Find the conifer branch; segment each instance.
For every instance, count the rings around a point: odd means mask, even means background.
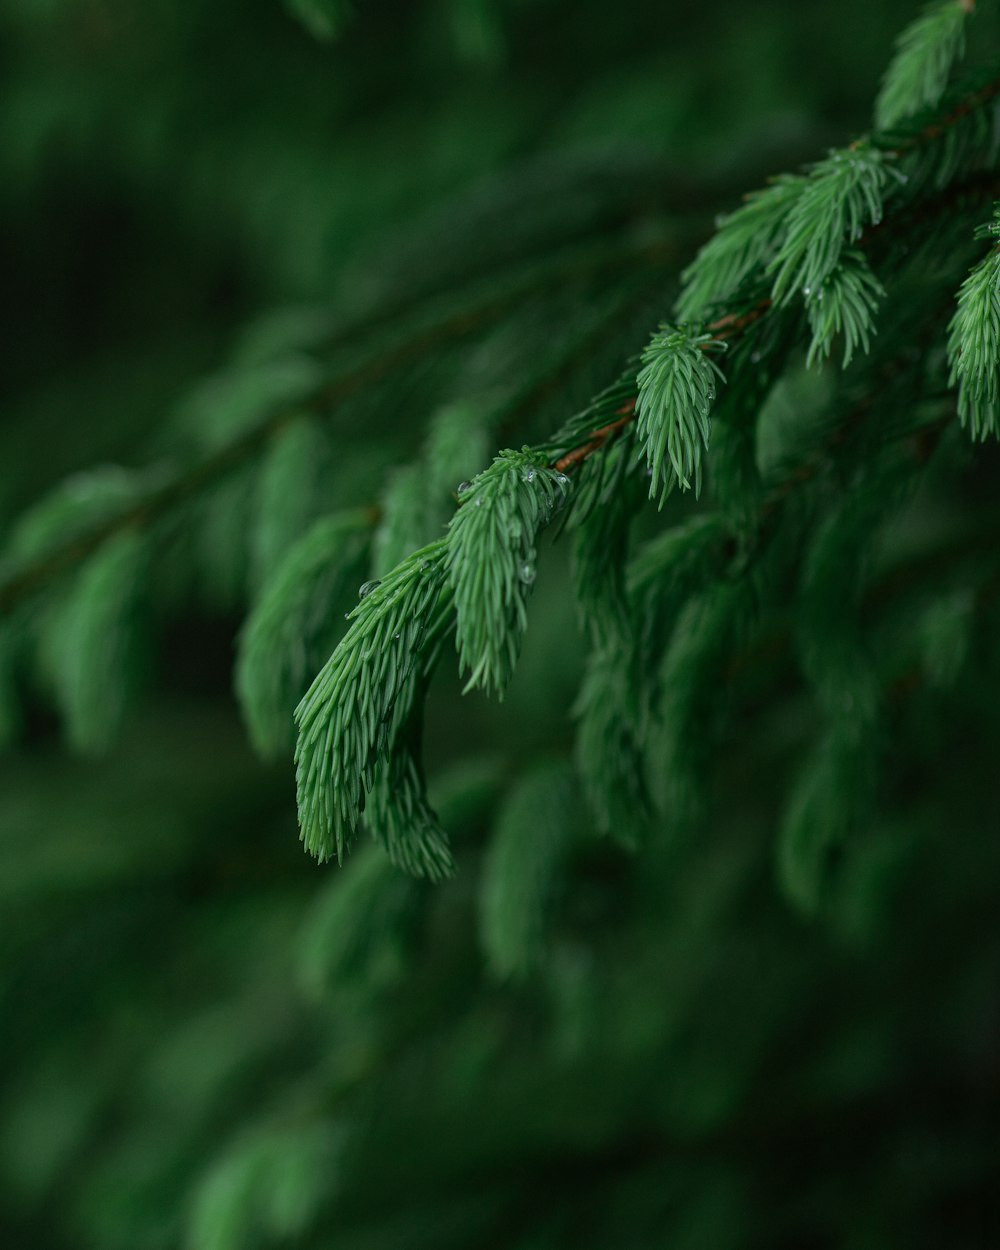
[[[283,425],[305,411],[322,412],[361,391],[396,368],[434,348],[440,342],[468,332],[519,299],[523,293],[519,290],[488,294],[480,304],[450,312],[403,341],[324,384],[291,411],[283,411],[263,420],[253,429],[116,516],[51,551],[41,559],[13,572],[0,586],[0,616],[9,613],[23,600],[78,564],[118,532],[131,528],[146,528],[184,502],[196,496],[252,457]],[[1000,93],[1000,77],[993,78],[958,101],[944,115],[886,146],[886,154],[897,156],[941,137]],[[610,442],[628,425],[630,419],[606,424],[591,431],[585,441],[561,454],[553,463],[563,462],[562,472],[574,468]],[[749,312],[723,314],[707,325],[714,339],[725,340],[749,327],[769,310],[771,300],[763,299]],[[661,260],[665,255],[663,243],[626,248],[635,255],[643,253]],[[885,221],[870,228],[884,232],[888,227]],[[612,261],[598,261],[596,268]],[[725,230],[714,237],[721,240]],[[626,401],[635,404],[635,395]]]
[[[354,5],[359,19],[332,98],[319,78],[281,114],[270,97],[243,139],[233,118],[252,57],[231,56],[235,95],[198,92],[212,39],[273,41],[268,20],[165,31],[194,75],[170,96],[146,82],[107,158],[135,202],[115,265],[139,259],[139,299],[93,307],[91,332],[67,355],[79,245],[105,225],[98,183],[50,177],[45,136],[72,104],[71,166],[111,117],[121,30],[84,21],[97,92],[34,91],[29,71],[45,22],[15,20],[15,102],[42,102],[40,121],[9,110],[16,216],[30,231],[13,275],[15,296],[46,292],[13,341],[41,427],[10,431],[30,479],[42,475],[66,392],[109,399],[95,439],[128,440],[125,408],[199,338],[197,323],[150,353],[123,331],[144,290],[182,316],[214,273],[233,274],[239,302],[260,288],[313,290],[328,257],[343,257],[328,306],[272,311],[243,331],[227,367],[194,388],[155,434],[149,469],[98,468],[69,478],[27,509],[0,547],[0,745],[14,745],[0,824],[16,939],[1,974],[16,1029],[1,1151],[13,1228],[120,1250],[165,1243],[220,1250],[261,1241],[343,1249],[437,1245],[739,1246],[949,1232],[974,1238],[991,1179],[991,1122],[964,1105],[994,1076],[990,925],[1000,881],[991,806],[1000,670],[999,448],[978,440],[1000,434],[1000,65],[962,70],[965,49],[989,57],[1000,1],[919,0],[883,79],[872,130],[726,205],[718,115],[691,120],[621,20],[609,61],[594,23],[579,22],[545,82],[572,86],[596,55],[600,73],[541,143],[536,166],[488,172],[538,144],[550,96],[525,79],[526,6],[481,0],[391,6],[413,40],[385,40],[354,0],[271,0],[305,11],[321,34]],[[651,94],[684,169],[702,170],[704,197],[629,150],[599,151]],[[166,251],[148,155],[151,136],[193,156],[176,189],[186,217]],[[859,2],[809,64],[835,74],[885,21]],[[247,760],[247,738],[258,754],[294,760],[301,844],[275,845],[282,777]],[[778,76],[759,100],[742,91],[735,140],[794,102],[796,79]],[[768,40],[752,18],[734,39],[705,27],[716,72],[749,75],[744,34]],[[231,242],[223,258],[183,246],[206,212]],[[514,62],[448,73],[448,54],[497,56],[508,32]],[[278,76],[323,75],[292,43],[270,59]],[[55,754],[51,710],[69,747],[116,754],[95,767]],[[132,734],[122,716],[144,677],[156,681]],[[569,0],[552,0],[543,42],[575,21]],[[53,371],[51,401],[30,378],[39,346]],[[414,114],[413,88],[435,82],[429,126]],[[670,15],[643,9],[644,31],[670,39]],[[164,924],[164,995],[147,949]],[[51,252],[49,200],[70,211]],[[86,422],[55,449],[60,461],[87,439]],[[227,666],[247,731],[233,724]],[[788,45],[808,57],[814,23]]]
[[[885,129],[925,107],[935,105],[943,92],[952,67],[964,52],[966,19],[974,12],[975,0],[937,0],[900,35],[897,52],[888,69],[875,108],[876,126]]]
[[[634,398],[616,411],[622,414],[620,418],[593,432],[589,441],[579,446],[553,462],[551,467],[559,472],[567,473],[601,450],[634,420],[636,400]]]
[[[128,529],[147,529],[257,456],[286,426],[308,414],[323,414],[447,341],[465,335],[516,304],[539,281],[536,273],[533,281],[496,294],[494,290],[472,306],[448,312],[386,350],[380,349],[359,365],[348,367],[289,407],[262,418],[254,427],[149,492],[135,503],[16,570],[0,583],[0,617],[7,614],[57,578],[73,569],[115,535]],[[600,250],[588,249],[590,264],[582,264],[579,256],[560,260],[558,267],[545,268],[545,283],[578,272],[598,273],[618,267],[623,256],[658,264],[674,255],[674,244],[662,239]],[[510,417],[529,407],[533,394],[547,390],[551,379],[547,378],[524,395]],[[599,327],[579,350],[585,351],[601,333]],[[646,287],[635,298],[643,298]]]
[[[935,141],[943,137],[949,130],[993,100],[1000,92],[1000,78],[991,78],[988,82],[959,101],[939,119],[929,122],[911,139],[901,141],[892,151],[900,155],[926,143]]]
[[[394,731],[407,718],[416,690],[414,679],[432,661],[433,645],[452,614],[446,578],[446,544],[441,540],[411,555],[382,580],[364,585],[361,600],[351,615],[352,625],[294,712],[300,733],[296,750],[297,786],[302,840],[320,861],[335,857],[342,863],[378,772],[389,760],[394,748]]]
[[[292,745],[294,727],[292,711],[335,641],[334,607],[343,600],[349,584],[356,587],[358,570],[375,519],[371,509],[332,514],[319,520],[294,544],[263,587],[238,636],[235,684],[251,739],[258,752],[265,757],[276,757]]]
[[[321,858],[343,855],[369,792],[376,784],[380,823],[408,867],[424,863],[431,876],[449,870],[448,852],[425,801],[418,759],[400,738],[411,718],[429,647],[454,618],[461,666],[470,672],[469,683],[501,694],[512,672],[526,622],[525,605],[535,574],[535,542],[564,500],[569,474],[612,445],[634,421],[652,467],[652,492],[663,498],[670,485],[666,463],[682,485],[699,487],[702,449],[708,440],[708,411],[722,374],[707,355],[744,334],[768,314],[787,306],[791,293],[830,286],[830,311],[813,325],[813,352],[823,356],[836,332],[844,333],[846,354],[866,342],[876,285],[861,262],[844,253],[845,239],[863,246],[880,223],[882,194],[891,177],[885,164],[894,151],[857,144],[814,167],[806,178],[775,184],[790,192],[780,214],[782,237],[772,233],[769,259],[763,252],[753,261],[772,288],[745,307],[724,311],[700,328],[665,328],[646,351],[635,395],[613,385],[594,405],[614,415],[553,456],[540,449],[503,454],[464,491],[446,539],[433,547],[434,557],[420,563],[446,572],[424,582],[414,574],[413,556],[392,570],[378,589],[299,707],[298,777],[304,841]],[[328,407],[353,395],[445,337],[459,336],[514,298],[509,291],[449,314],[317,388],[297,410]],[[239,463],[291,417],[280,412],[195,468],[78,541],[91,551],[127,517],[132,524],[146,523]],[[0,604],[28,580],[26,569],[0,590]],[[400,839],[423,837],[417,826],[426,830],[426,851],[407,850]],[[940,134],[947,118],[910,139],[914,143]],[[401,765],[411,760],[386,791],[387,764]],[[49,557],[59,568],[77,548],[62,548]],[[386,620],[408,644],[403,649],[392,647]],[[390,807],[393,789],[410,797]]]
[[[488,295],[480,305],[445,314],[439,321],[419,330],[415,335],[325,384],[292,411],[283,411],[261,422],[258,426],[120,514],[47,554],[43,559],[11,574],[0,586],[0,614],[7,614],[21,601],[79,563],[121,529],[146,527],[205,489],[256,454],[270,436],[303,411],[323,411],[361,391],[402,364],[432,349],[438,342],[466,333],[522,296],[520,291]],[[1000,77],[994,78],[961,99],[941,117],[925,124],[914,134],[897,140],[885,150],[896,156],[943,137],[951,128],[1000,94]],[[561,471],[577,466],[615,437],[629,422],[611,423],[593,430],[586,441],[557,458],[565,462]],[[724,339],[747,328],[768,310],[771,301],[763,299],[751,312],[722,314],[707,326],[713,338]],[[665,254],[663,243],[643,244],[649,256],[662,260]],[[884,221],[870,229],[885,232],[888,224]],[[721,240],[724,231],[714,237]]]
[[[1000,243],[995,242],[1000,231],[1000,204],[994,208],[993,222],[979,230],[978,237],[991,240],[993,244],[987,256],[974,267],[959,290],[956,310],[950,326],[948,348],[951,370],[950,385],[958,385],[958,408],[960,420],[974,439],[981,440],[1000,431],[1000,290]]]
[[[592,431],[586,442],[580,444],[553,461],[551,467],[560,472],[568,472],[582,464],[592,456],[614,441],[636,418],[637,397],[632,397],[615,410],[617,419]],[[712,342],[726,343],[738,337],[760,320],[772,308],[772,299],[761,299],[749,312],[725,314],[707,325],[706,332],[709,341],[700,346],[700,350],[706,350]]]
[[[547,466],[544,456],[527,448],[521,452],[503,451],[490,467],[466,485],[448,533],[447,566],[455,597],[456,627],[460,669],[469,672],[466,689],[478,686],[502,696],[516,663],[520,641],[527,624],[526,603],[536,577],[537,543],[541,532],[562,505],[569,482],[568,476]]]
[[[501,693],[513,669],[526,622],[525,603],[535,575],[533,548],[540,530],[552,516],[560,497],[553,484],[568,483],[567,468],[576,468],[614,441],[631,422],[642,418],[638,401],[626,399],[612,409],[616,419],[597,428],[584,442],[551,460],[540,452],[504,453],[488,471],[462,489],[446,547],[447,565],[455,599],[460,661],[472,674],[468,682]],[[705,352],[746,331],[775,307],[769,296],[745,312],[725,314],[716,320],[718,337],[705,334],[673,344],[664,339],[664,348],[685,352],[682,377],[695,384],[703,404],[711,399],[711,384],[700,371]],[[341,794],[357,793],[355,815],[343,812],[336,846],[339,858],[361,810],[363,791],[373,785],[374,775],[355,762],[345,775],[335,757],[325,763],[330,770],[325,785],[334,784]],[[310,813],[322,800],[316,791],[323,784],[317,775],[303,783],[300,765],[300,801],[303,805],[303,834],[316,822]],[[324,715],[331,727],[341,722],[345,708],[328,703],[305,748],[313,759]],[[738,614],[738,601],[726,599],[717,645],[728,639]],[[690,453],[679,444],[671,454],[679,477],[684,480],[688,464],[696,475],[697,460],[676,459]],[[761,508],[760,523],[776,507],[773,495]],[[344,664],[354,647],[347,638],[338,650]],[[809,480],[815,469],[794,474],[795,486]],[[423,811],[422,782],[418,781],[416,812]],[[412,829],[435,826],[421,815]],[[667,449],[665,444],[654,456],[654,471]],[[393,748],[386,745],[384,759],[392,758]],[[409,695],[402,700],[406,709],[412,704]],[[387,741],[392,741],[397,730],[389,730]]]
[[[945,189],[902,214],[898,220],[882,219],[869,225],[858,241],[858,248],[863,250],[890,237],[905,237],[907,232],[936,220],[957,202],[966,199],[992,198],[1000,192],[1000,173],[984,172]],[[552,461],[552,467],[564,472],[571,472],[616,439],[635,419],[636,397],[630,397],[616,412],[616,419],[589,432],[586,439]],[[772,297],[764,297],[747,311],[722,314],[706,325],[705,330],[713,341],[733,342],[764,318],[775,307]],[[846,364],[858,345],[863,347],[871,333],[871,323],[863,316],[853,322],[850,337],[845,343]],[[874,276],[864,270],[858,298],[870,309],[881,288]],[[815,332],[809,355],[815,359],[821,358],[829,349],[832,328],[828,323],[817,336]],[[813,302],[809,308],[814,318],[823,314],[822,304]],[[835,302],[829,318],[835,327],[838,319]],[[1000,90],[999,80],[989,98]],[[841,310],[840,329],[845,324]]]
[[[643,367],[637,376],[638,394],[635,410],[638,437],[644,445],[644,454],[651,473],[650,498],[658,496],[661,509],[675,479],[684,490],[694,487],[696,496],[700,495],[702,452],[708,447],[710,435],[709,413],[716,394],[716,387],[726,382],[725,374],[708,354],[725,348],[725,342],[706,333],[693,332],[686,327],[663,325],[642,355]]]

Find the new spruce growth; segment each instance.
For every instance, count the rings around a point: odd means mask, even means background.
[[[303,842],[321,861],[335,856],[340,862],[349,847],[378,770],[388,765],[396,748],[395,734],[415,695],[414,676],[427,664],[424,653],[440,636],[451,603],[446,580],[446,545],[440,541],[413,554],[383,579],[365,583],[360,589],[360,601],[351,614],[350,628],[296,709],[299,737],[296,752],[298,796]]]
[[[638,433],[651,473],[650,498],[658,498],[661,509],[675,481],[685,490],[693,487],[697,496],[701,492],[703,454],[710,441],[710,411],[716,397],[717,387],[725,382],[725,375],[708,353],[724,350],[726,346],[707,333],[693,332],[686,327],[663,326],[643,352],[643,366],[637,377],[638,396],[636,407]]]
[[[1000,243],[996,240],[1000,229],[1000,210],[995,210],[993,222],[976,233],[993,244],[988,255],[975,266],[963,282],[958,294],[957,307],[951,322],[948,346],[951,366],[950,384],[958,387],[958,414],[973,438],[981,440],[999,434],[998,405],[1000,398]]]
[[[526,448],[521,453],[503,452],[483,474],[458,488],[460,507],[450,525],[447,552],[448,575],[454,592],[457,644],[461,671],[468,672],[467,689],[478,687],[501,696],[515,668],[522,637],[527,627],[527,602],[537,575],[538,548],[541,532],[564,502],[571,483],[566,474],[550,468],[544,457]]]
[[[964,54],[966,25],[975,8],[975,0],[936,0],[900,35],[896,53],[887,70],[875,107],[875,125],[885,130],[923,109],[937,105],[945,89],[952,67]]]

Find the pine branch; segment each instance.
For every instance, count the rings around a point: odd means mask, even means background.
[[[511,261],[511,214],[516,210],[518,222],[530,222],[530,210],[541,204],[547,222],[555,199],[562,196],[570,200],[572,221],[557,218],[559,232],[554,243],[550,229],[517,247],[516,263],[535,287],[543,288],[553,281],[553,250],[557,264],[567,254],[579,254],[594,245],[592,240],[626,234],[639,227],[648,239],[650,203],[661,204],[666,197],[670,202],[670,221],[691,222],[691,234],[701,234],[704,213],[711,210],[714,197],[698,186],[680,188],[675,170],[666,170],[649,179],[644,166],[638,174],[626,158],[624,171],[615,163],[607,170],[602,160],[595,170],[614,187],[614,198],[590,219],[578,221],[581,172],[572,160],[568,172],[554,166],[549,153],[537,165],[522,170],[494,203],[494,187],[461,199],[436,226],[430,241],[418,226],[413,239],[404,238],[402,250],[404,258],[416,252],[423,256],[431,247],[455,249],[454,259],[442,271],[435,270],[433,285],[398,293],[395,281],[377,307],[322,338],[321,346],[327,350],[349,346],[395,324],[437,298],[488,285],[499,275],[509,280]],[[500,252],[488,251],[485,265],[477,251],[484,228],[499,226]],[[384,250],[379,251],[379,270],[387,263],[391,273],[396,256],[390,244],[387,262]],[[481,196],[489,196],[490,211],[484,224]],[[635,196],[623,202],[618,196],[623,185]],[[662,243],[665,253],[675,251],[664,236]],[[582,172],[590,179],[595,171],[586,163]],[[585,180],[585,196],[592,184]]]
[[[960,288],[956,310],[950,326],[948,349],[951,368],[950,385],[958,385],[958,408],[960,420],[974,439],[980,440],[1000,432],[1000,309],[1000,243],[994,242],[989,254],[975,266]],[[994,208],[994,220],[978,232],[978,237],[995,241],[1000,230],[1000,205]]]
[[[875,108],[875,125],[884,130],[924,108],[936,105],[944,91],[951,68],[964,52],[966,20],[974,13],[975,0],[938,0],[904,31],[898,41],[896,54],[889,66]]]
[[[580,831],[572,771],[564,763],[538,765],[519,780],[506,797],[496,819],[495,830],[485,858],[480,885],[479,921],[480,939],[491,969],[498,978],[523,978],[537,968],[543,958],[547,913],[562,864]]]
[[[616,419],[590,432],[587,438],[553,460],[550,466],[560,472],[568,473],[614,442],[620,434],[636,420],[638,396],[632,395],[614,411]],[[765,316],[772,306],[771,299],[764,299],[747,312],[726,314],[704,327],[708,341],[712,343],[727,343],[739,337]],[[627,390],[633,389],[633,373],[629,372],[623,376],[620,384]]]
[[[424,682],[436,660],[437,645],[454,622],[460,662],[469,684],[502,695],[517,660],[541,532],[571,498],[569,470],[580,470],[595,455],[616,446],[632,423],[652,469],[651,493],[663,499],[673,480],[698,489],[711,405],[723,376],[708,354],[741,339],[766,318],[781,315],[792,325],[789,303],[794,293],[831,299],[822,312],[810,306],[813,354],[825,356],[836,333],[844,334],[846,356],[868,340],[877,285],[863,257],[846,246],[867,247],[880,222],[886,189],[901,185],[886,163],[902,151],[860,142],[811,168],[789,197],[766,251],[755,258],[756,286],[743,274],[738,298],[704,327],[663,329],[646,350],[637,380],[631,370],[568,422],[550,445],[503,453],[463,489],[447,537],[409,557],[365,588],[350,629],[296,710],[300,733],[296,759],[303,841],[321,859],[344,856],[371,791],[376,829],[398,862],[434,877],[451,870],[447,844],[426,801],[417,736],[411,734]],[[517,298],[516,286],[410,332],[319,386],[297,404],[297,411],[311,411],[343,401],[450,336],[457,336]],[[133,521],[150,520],[247,457],[290,417],[279,412],[131,509]],[[741,599],[702,605],[717,624],[715,654],[727,647],[741,615]],[[942,132],[943,120],[917,130],[906,142],[915,147]],[[683,663],[693,674],[716,662],[699,650],[697,663]],[[83,539],[99,546],[94,533],[114,534],[117,517]],[[902,212],[892,230],[898,236],[915,227]],[[598,494],[573,512],[578,524]],[[774,500],[765,500],[757,524],[767,517]],[[648,244],[629,253],[650,257]]]
[[[292,746],[293,737],[293,710],[335,641],[334,607],[343,600],[349,580],[355,578],[376,517],[370,509],[330,515],[316,522],[290,550],[265,585],[238,635],[235,683],[252,742],[261,755],[273,758]]]
[[[503,451],[490,467],[467,484],[449,530],[447,568],[454,591],[460,670],[469,672],[466,689],[478,686],[502,696],[516,663],[520,641],[527,624],[526,605],[537,571],[537,544],[540,533],[563,504],[570,478],[547,466],[543,456],[528,449],[521,452]]]
[[[558,257],[558,262],[497,292],[494,286],[476,301],[431,319],[394,343],[378,348],[362,361],[339,370],[333,377],[297,398],[294,406],[263,417],[248,430],[146,494],[135,503],[15,571],[0,583],[0,616],[5,615],[86,558],[116,534],[127,529],[146,529],[201,494],[254,458],[287,426],[309,414],[323,415],[392,374],[396,370],[431,353],[443,343],[465,336],[511,309],[539,285],[567,279],[581,273],[597,275],[617,270],[624,258],[658,264],[674,256],[674,244],[667,239],[586,249],[586,256]]]
[[[696,496],[700,495],[702,452],[708,446],[710,435],[709,412],[716,395],[716,387],[726,381],[725,375],[708,354],[725,348],[725,342],[706,333],[692,333],[681,327],[663,326],[642,354],[643,367],[637,376],[638,394],[635,407],[638,436],[651,472],[650,498],[658,496],[661,509],[675,478],[684,490],[694,487]]]
[[[959,185],[946,188],[933,197],[902,214],[898,220],[883,219],[870,225],[857,242],[861,250],[884,244],[891,239],[897,241],[937,220],[961,201],[994,197],[1000,190],[1000,173],[990,172],[975,175]],[[588,432],[586,438],[552,460],[552,468],[569,473],[614,442],[635,420],[637,396],[628,396],[615,412],[615,419]],[[747,311],[726,313],[705,325],[704,332],[712,342],[733,343],[771,312],[775,306],[772,298],[764,297]],[[813,359],[821,358],[831,344],[831,328],[820,306],[822,299],[810,305],[816,326],[810,352]],[[870,322],[862,309],[856,312],[851,327],[850,351],[852,356],[856,346],[865,343],[871,333]],[[863,271],[861,290],[854,298],[869,308],[880,287],[875,276]],[[834,309],[829,321],[837,323],[836,303],[838,296],[834,296]],[[844,310],[841,306],[840,329],[844,329]],[[845,341],[845,364],[850,362]]]
[[[395,345],[346,370],[303,399],[294,411],[281,411],[150,494],[134,506],[46,554],[45,558],[15,572],[0,584],[0,614],[5,614],[82,560],[122,529],[147,527],[209,487],[255,455],[283,425],[305,411],[321,413],[361,391],[409,360],[416,359],[443,341],[465,334],[517,301],[525,292],[520,288],[502,293],[491,292],[479,304],[446,314]],[[1000,93],[1000,77],[996,77],[966,95],[940,117],[922,124],[915,132],[886,144],[886,154],[898,156],[940,139]],[[629,421],[624,419],[592,428],[587,437],[553,458],[553,467],[564,473],[583,462],[617,436]],[[751,312],[725,313],[706,327],[714,339],[725,340],[749,327],[769,310],[770,302],[763,299]],[[670,255],[670,247],[658,242],[625,249],[633,255],[659,259]],[[625,404],[635,404],[635,394],[625,397],[617,415],[625,417]],[[596,271],[615,261],[600,256],[593,265]],[[571,272],[575,263],[560,259],[559,264]],[[872,229],[887,231],[886,222]],[[537,271],[530,286],[538,281]],[[556,275],[547,273],[546,282]]]
[[[413,677],[433,662],[433,644],[452,615],[446,577],[446,543],[440,540],[410,556],[383,579],[362,586],[361,600],[351,615],[352,625],[295,711],[299,734],[296,752],[298,801],[303,842],[321,861],[335,856],[342,863],[378,770],[388,762],[394,746],[392,731],[406,717],[416,693]]]

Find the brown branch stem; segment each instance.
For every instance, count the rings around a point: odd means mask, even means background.
[[[968,196],[996,196],[1000,191],[1000,172],[988,171],[974,175],[960,184],[946,188],[938,195],[916,206],[905,218],[903,224],[905,228],[939,218],[941,212],[956,201]],[[629,415],[593,431],[582,445],[563,455],[551,467],[564,472],[578,466],[616,437],[634,419],[636,399],[618,411]],[[766,315],[773,308],[773,301],[766,297],[748,311],[724,315],[705,327],[715,341],[728,341],[736,338]],[[892,231],[900,228],[900,221],[887,219],[868,228],[858,245],[865,248]],[[987,99],[1000,92],[1000,79],[991,86]]]

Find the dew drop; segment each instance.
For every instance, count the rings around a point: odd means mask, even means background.
[[[528,483],[530,483],[534,481],[537,475],[537,470],[533,467],[529,467],[522,476],[522,480]]]
[[[810,296],[812,291],[812,287],[807,286],[803,288],[803,292],[806,297]]]
[[[482,507],[484,502],[483,498],[480,496],[475,499],[475,507]]]
[[[456,489],[456,494],[460,496],[468,492],[472,487],[471,481],[462,481]]]
[[[535,565],[529,561],[525,561],[520,567],[519,572],[520,580],[524,583],[528,585],[532,584],[536,576],[536,572]]]
[[[420,565],[420,571],[427,571],[430,567],[430,561],[426,560],[423,560]]]
[[[359,589],[358,595],[360,600],[367,598],[381,583],[381,579],[375,579],[364,583]]]
[[[394,640],[399,640],[401,637],[401,630],[396,630],[393,635]]]
[[[759,351],[753,351],[750,358],[752,363],[759,363],[762,358],[762,353]]]
[[[564,473],[560,472],[556,474],[556,482],[561,487],[566,487],[570,481],[569,477]]]

